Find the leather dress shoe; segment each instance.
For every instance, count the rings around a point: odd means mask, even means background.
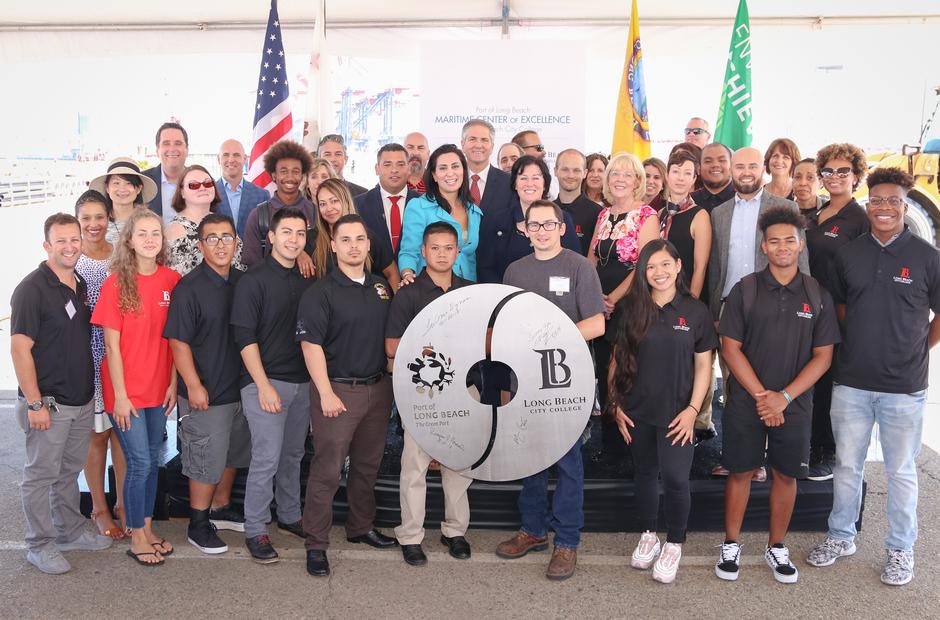
[[[365,543],[376,548],[387,548],[395,546],[398,544],[396,539],[387,536],[374,528],[368,532],[359,536],[347,537],[347,542],[358,543]]]
[[[306,538],[306,535],[302,527],[302,521],[298,520],[297,522],[291,523],[285,523],[278,520],[277,525],[278,529],[284,530],[301,538]]]
[[[411,544],[409,545],[401,545],[401,548],[404,561],[411,566],[423,566],[427,564],[427,558],[420,544]]]
[[[330,568],[326,550],[307,550],[306,555],[306,564],[307,572],[312,576],[321,577],[330,575]]]
[[[470,545],[463,535],[449,538],[443,535],[441,537],[441,542],[448,547],[450,556],[462,560],[471,558],[471,550]]]

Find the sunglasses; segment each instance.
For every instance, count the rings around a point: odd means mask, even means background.
[[[545,148],[543,144],[539,143],[540,144],[528,145],[524,146],[521,148],[526,149],[532,148],[534,149],[538,152],[542,152],[546,149]]]
[[[707,132],[707,130],[703,128],[685,128],[684,131],[685,135],[693,134],[697,136]]]
[[[852,173],[852,169],[849,167],[841,167],[837,169],[827,168],[829,167],[820,169],[820,176],[827,179],[837,176],[839,178],[846,178]]]
[[[214,185],[214,180],[209,179],[202,182],[194,181],[189,182],[187,185],[190,190],[197,190],[201,187],[208,189],[212,188]]]

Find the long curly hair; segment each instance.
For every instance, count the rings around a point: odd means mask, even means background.
[[[673,244],[663,239],[656,239],[647,243],[640,252],[629,292],[617,304],[615,312],[616,322],[611,356],[615,363],[611,365],[614,370],[608,378],[609,410],[613,411],[613,407],[621,407],[627,394],[632,390],[638,370],[638,356],[640,344],[645,338],[652,324],[657,320],[658,308],[651,295],[651,289],[646,276],[647,266],[652,255],[660,251],[665,251],[677,262],[681,257]],[[689,293],[680,272],[676,280],[677,295]]]
[[[159,222],[163,237],[162,246],[156,257],[157,265],[164,265],[166,261],[167,250],[162,217],[144,207],[133,211],[127,220],[115,246],[110,265],[110,271],[117,276],[118,296],[118,307],[121,312],[127,314],[141,312],[141,301],[137,284],[138,266],[137,255],[132,243],[133,236],[138,222],[150,218]]]

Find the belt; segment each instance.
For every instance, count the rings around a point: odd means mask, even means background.
[[[329,380],[333,382],[355,386],[358,385],[372,385],[380,381],[385,375],[383,371],[369,377],[363,378],[332,377]]]

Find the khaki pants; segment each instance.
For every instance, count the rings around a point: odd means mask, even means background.
[[[400,498],[402,524],[395,528],[395,535],[401,545],[421,544],[425,533],[424,529],[426,494],[426,475],[432,458],[415,442],[407,429],[404,434],[404,446],[401,459]],[[464,535],[468,529],[470,517],[469,504],[467,490],[473,480],[441,465],[441,472],[445,506],[445,519],[441,524],[441,533],[448,538]]]

